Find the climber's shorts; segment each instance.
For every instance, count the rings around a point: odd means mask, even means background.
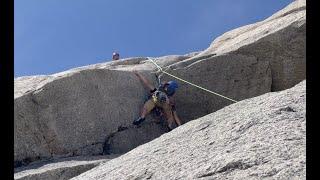
[[[171,114],[172,109],[170,104],[169,103],[169,99],[166,100],[166,102],[161,103],[158,101],[154,102],[154,101],[151,97],[149,100],[145,102],[144,108],[146,108],[147,112],[149,112],[154,108],[157,106],[158,107],[162,108],[165,114]]]

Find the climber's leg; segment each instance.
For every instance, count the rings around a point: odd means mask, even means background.
[[[174,119],[178,126],[182,125],[182,123],[180,119],[177,114],[176,110],[171,111],[173,112]]]
[[[169,101],[166,101],[168,102],[162,104],[161,106],[163,110],[168,123],[168,126],[170,130],[174,129],[176,126],[176,125],[173,114],[171,104],[170,106]]]
[[[153,99],[148,99],[150,100],[146,101],[143,107],[139,118],[135,120],[134,120],[133,124],[136,125],[138,125],[145,120],[146,115],[150,113],[153,108],[155,107],[155,103],[151,100]]]

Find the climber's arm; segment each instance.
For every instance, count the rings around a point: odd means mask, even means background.
[[[149,89],[151,91],[155,89],[155,87],[150,83],[151,82],[139,73],[137,71],[133,71],[133,72],[139,79],[143,84],[143,85]]]

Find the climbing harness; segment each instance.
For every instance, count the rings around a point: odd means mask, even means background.
[[[158,91],[155,91],[152,95],[153,102],[155,103],[159,102],[160,103],[165,103],[167,99],[167,96],[164,92],[160,91],[156,90]]]
[[[189,84],[193,86],[203,90],[212,94],[214,94],[221,97],[229,100],[233,102],[239,102],[237,101],[232,99],[225,96],[221,95],[217,93],[202,87],[187,81],[183,79],[173,75],[163,70],[152,58],[148,57],[147,57],[160,71],[166,74],[179,80]]]

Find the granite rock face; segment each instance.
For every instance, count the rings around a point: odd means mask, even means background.
[[[118,62],[105,63],[82,67],[51,75],[45,76],[36,76],[22,77],[15,79],[14,120],[14,149],[15,165],[20,166],[36,160],[58,156],[97,155],[112,152],[116,152],[110,150],[110,144],[105,141],[115,142],[114,134],[123,130],[127,131],[128,142],[132,141],[131,145],[122,144],[126,147],[119,147],[127,151],[141,143],[149,141],[159,136],[167,130],[152,121],[150,117],[147,121],[148,125],[137,128],[132,126],[132,121],[138,117],[141,108],[146,98],[147,92],[143,87],[135,75],[131,72],[130,68],[135,67],[145,58],[132,58]],[[141,73],[155,83],[157,78],[151,72],[155,67],[148,69],[148,65],[141,64],[147,69]],[[142,138],[135,137],[137,133],[142,135]],[[130,70],[120,70],[125,67]],[[115,150],[121,152],[124,150]]]
[[[215,39],[210,46],[210,47],[193,57],[177,63],[171,67],[178,67],[185,66],[196,61],[200,58],[214,54],[218,55],[225,54],[232,54],[254,56],[259,61],[266,61],[270,63],[272,78],[272,91],[276,91],[286,89],[291,87],[305,79],[306,75],[306,0],[296,0],[286,7],[263,21],[241,27],[230,31]]]
[[[154,73],[159,74],[156,67],[145,57],[134,57],[116,61],[85,66],[50,75],[20,77],[15,79],[14,100],[14,158],[16,167],[26,165],[31,162],[52,157],[65,157],[83,155],[121,154],[126,152],[167,132],[163,125],[157,124],[151,115],[140,127],[132,127],[132,121],[137,118],[146,98],[147,92],[137,78],[131,71],[138,70],[155,84],[157,82]],[[305,1],[299,1],[294,2],[284,9],[264,21],[237,29],[226,33],[214,41],[209,48],[201,52],[196,52],[183,55],[173,55],[154,58],[159,65],[169,72],[191,82],[223,95],[239,101],[264,94],[271,91],[284,89],[292,86],[305,78]],[[177,111],[184,123],[211,113],[231,104],[232,102],[190,86],[180,81],[177,96]],[[166,75],[161,75],[162,80],[168,80],[173,79]]]
[[[131,72],[104,70],[96,69],[94,70],[83,70],[72,75],[59,78],[50,78],[50,82],[45,83],[44,85],[15,99],[15,140],[15,160],[18,161],[27,158],[34,159],[59,155],[97,155],[102,153],[105,141],[109,134],[117,132],[119,128],[129,126],[138,115],[139,111],[144,99],[145,91],[136,77]],[[158,137],[161,133],[152,130],[148,136],[153,137],[152,132],[157,133]],[[158,125],[152,128],[157,129]]]
[[[108,161],[72,179],[178,179],[260,179],[264,178],[271,179],[306,179],[306,84],[304,80],[292,88],[284,91],[268,93],[230,105],[213,113],[187,123],[171,131],[148,143],[142,145],[117,158]]]
[[[184,68],[178,68],[174,70],[167,69],[169,72],[181,78],[188,80],[188,81],[215,92],[238,101],[263,94],[271,91],[271,83],[272,83],[270,67],[269,63],[265,61],[259,61],[256,57],[247,55],[235,54],[223,54],[225,55],[215,56],[200,60]],[[227,99],[225,99],[192,86],[186,83],[180,82],[180,87],[176,94],[177,108],[178,113],[185,122],[198,118],[227,106],[233,102]],[[168,75],[164,75],[163,79],[169,80]]]

